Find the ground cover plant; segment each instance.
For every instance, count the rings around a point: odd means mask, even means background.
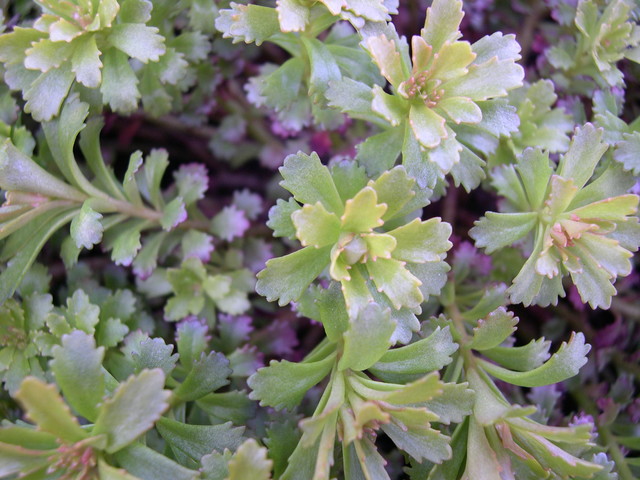
[[[0,88],[0,318],[0,478],[104,480],[329,480],[439,480],[632,479],[640,477],[640,279],[637,268],[640,155],[640,4],[632,0],[284,0],[243,3],[211,0],[15,0],[1,2]]]

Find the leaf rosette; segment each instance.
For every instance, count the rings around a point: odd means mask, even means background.
[[[631,185],[623,172],[612,165],[594,180],[588,183],[608,146],[602,140],[602,131],[589,123],[576,130],[569,149],[555,169],[550,164],[548,153],[535,149],[527,149],[515,165],[500,167],[494,176],[494,184],[507,201],[504,213],[488,212],[470,232],[478,247],[483,247],[489,253],[514,243],[532,234],[533,242],[531,253],[508,291],[512,302],[528,305],[535,303],[544,306],[557,302],[558,296],[565,296],[562,279],[568,272],[582,299],[593,307],[608,308],[616,290],[613,283],[617,277],[630,275],[632,253],[638,249],[640,238],[637,216],[638,196],[624,193]]]
[[[406,216],[427,204],[427,192],[418,190],[413,179],[409,177],[403,167],[397,167],[376,179],[368,181],[363,169],[352,164],[335,165],[331,170],[322,165],[316,153],[309,156],[299,153],[288,157],[280,171],[285,180],[280,184],[294,195],[288,202],[281,201],[270,211],[270,224],[276,236],[287,236],[298,239],[304,248],[289,255],[267,261],[265,269],[258,274],[257,291],[271,301],[278,299],[280,306],[299,299],[311,283],[328,267],[329,278],[340,282],[350,316],[354,316],[361,308],[383,296],[382,304],[392,306],[396,311],[405,308],[419,312],[420,305],[428,295],[437,293],[443,285],[448,267],[444,259],[452,244],[448,240],[452,228],[437,217],[423,222],[417,217],[406,224]]]
[[[616,63],[625,58],[640,63],[640,28],[637,23],[637,16],[632,3],[622,0],[601,3],[590,0],[583,0],[578,3],[574,20],[573,38],[563,38],[546,53],[551,65],[561,71],[562,75],[556,75],[554,79],[564,87],[574,89],[581,86],[581,82],[573,82],[577,76],[589,76],[600,87],[624,85],[624,73],[617,67]],[[593,85],[589,83],[587,91],[592,91]]]
[[[165,52],[164,37],[158,34],[157,28],[146,25],[150,18],[152,4],[147,0],[131,0],[124,2],[113,0],[72,1],[42,0],[36,2],[44,11],[31,28],[15,27],[13,32],[0,36],[0,60],[6,64],[5,80],[12,90],[22,90],[26,102],[25,111],[30,112],[37,121],[48,121],[57,115],[74,82],[88,88],[100,88],[104,103],[109,103],[114,110],[127,113],[135,109],[140,95],[137,87],[138,79],[129,62],[130,57],[144,63],[157,62]]]
[[[404,38],[400,38],[391,26],[384,33],[366,36],[363,44],[382,74],[391,85],[392,93],[388,93],[381,87],[375,86],[367,92],[362,84],[356,89],[364,101],[371,101],[369,110],[395,132],[391,136],[398,137],[396,154],[389,157],[393,162],[402,149],[403,164],[409,168],[415,156],[422,157],[417,163],[432,162],[433,173],[419,173],[427,167],[414,167],[410,173],[422,183],[432,187],[436,180],[449,172],[462,161],[453,178],[468,189],[476,187],[484,174],[477,168],[485,163],[473,151],[478,149],[468,139],[468,128],[479,129],[481,134],[497,136],[508,133],[519,124],[513,108],[497,98],[506,96],[508,91],[522,85],[524,71],[518,63],[520,48],[513,35],[494,34],[483,38],[473,44],[460,40],[459,26],[463,16],[462,1],[434,1],[427,13],[427,17],[420,36],[413,36],[411,40],[411,58]],[[352,101],[343,99],[339,91],[352,81],[334,82],[327,95],[333,104],[354,117],[363,118],[366,109]]]

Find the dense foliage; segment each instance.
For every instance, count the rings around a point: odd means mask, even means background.
[[[267,0],[249,4],[212,0],[17,0],[1,2],[0,85],[0,324],[0,478],[102,480],[330,480],[428,480],[634,479],[640,476],[640,294],[640,283],[634,254],[639,248],[640,100],[640,5],[632,0]]]

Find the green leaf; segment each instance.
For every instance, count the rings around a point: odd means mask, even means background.
[[[374,261],[370,261],[366,263],[370,275],[379,291],[385,293],[396,309],[404,307],[409,308],[416,308],[423,302],[424,298],[419,288],[421,282],[415,277],[405,268],[404,263],[394,259],[379,258]]]
[[[13,476],[21,472],[34,471],[47,466],[49,462],[48,459],[51,453],[47,451],[31,450],[21,446],[4,443],[0,443],[0,475],[4,478]]]
[[[370,186],[376,191],[379,203],[386,204],[388,208],[382,218],[386,222],[409,214],[429,203],[424,197],[417,192],[426,190],[427,197],[431,192],[427,189],[418,189],[416,185],[416,181],[410,176],[404,167],[398,166],[381,174],[374,182],[370,182]]]
[[[266,262],[266,268],[257,274],[256,292],[264,296],[270,301],[278,300],[278,305],[283,306],[298,299],[312,282],[326,267],[329,263],[329,254],[331,246],[318,249],[311,247],[306,247],[283,257],[272,259]]]
[[[117,468],[107,464],[102,458],[98,458],[98,472],[100,480],[138,480],[136,477],[128,473],[123,469]]]
[[[505,35],[501,32],[497,32],[483,37],[472,45],[473,51],[476,55],[475,63],[481,64],[489,60],[495,56],[500,60],[512,60],[516,61],[520,59],[520,52],[521,48],[513,34]]]
[[[169,406],[167,402],[171,392],[163,390],[165,375],[159,368],[152,370],[145,370],[136,376],[132,376],[118,387],[114,395],[103,403],[91,434],[106,434],[108,438],[106,452],[111,453],[119,451],[131,443],[138,437],[151,428]]]
[[[291,58],[274,71],[263,78],[264,84],[261,90],[261,94],[265,97],[267,104],[277,111],[285,110],[291,107],[292,102],[303,87],[302,83],[305,67],[301,59],[297,58]]]
[[[344,213],[340,219],[342,231],[359,233],[364,232],[372,232],[374,228],[381,227],[383,223],[382,217],[386,211],[387,206],[378,202],[376,192],[372,187],[368,186],[358,192],[356,196],[346,201]]]
[[[228,377],[233,372],[229,366],[229,362],[222,353],[210,352],[207,356],[203,352],[200,358],[194,362],[187,376],[181,385],[174,390],[174,395],[183,402],[196,400],[208,394],[229,383]]]
[[[145,237],[145,241],[132,263],[134,273],[139,277],[144,279],[148,277],[153,273],[157,266],[158,258],[160,254],[160,250],[164,242],[167,238],[167,232],[159,232]],[[184,236],[188,238],[188,234]],[[185,239],[183,236],[183,242]]]
[[[479,123],[482,119],[482,112],[478,105],[468,98],[464,97],[448,97],[439,102],[438,103],[438,108],[442,109],[456,124],[465,123]]]
[[[233,427],[231,422],[215,425],[195,425],[187,424],[163,417],[155,424],[158,431],[171,447],[190,457],[194,462],[199,462],[202,457],[214,451],[235,450],[241,444],[244,427]]]
[[[328,288],[320,290],[313,302],[317,308],[317,314],[311,318],[318,319],[322,322],[328,339],[332,342],[338,342],[349,327],[349,316],[347,312],[344,297],[338,282],[331,282]],[[304,313],[305,317],[312,314]]]
[[[287,202],[279,198],[276,204],[269,210],[267,226],[273,230],[273,237],[286,237],[291,239],[295,238],[296,230],[290,215],[301,208],[294,198],[290,198]]]
[[[125,346],[122,351],[129,361],[133,364],[134,372],[139,373],[146,369],[161,369],[168,378],[175,367],[178,360],[178,354],[172,354],[173,350],[173,345],[166,345],[162,338],[149,338],[148,335],[138,332],[134,332],[125,339]]]
[[[113,26],[106,40],[114,47],[125,53],[129,56],[145,63],[150,61],[157,62],[161,55],[165,54],[164,37],[158,34],[158,29],[141,24],[130,24],[124,23]]]
[[[187,369],[191,369],[195,361],[199,359],[204,352],[208,349],[209,339],[209,326],[197,319],[193,319],[180,323],[177,327],[175,336],[181,364]]]
[[[85,201],[77,216],[71,221],[70,232],[75,244],[79,248],[83,248],[92,249],[93,245],[100,243],[102,239],[103,226],[99,220],[103,217],[101,214],[94,211],[90,206],[90,201]]]
[[[141,95],[138,89],[138,80],[128,61],[126,54],[117,50],[112,48],[103,52],[103,79],[100,90],[103,96],[104,103],[108,103],[113,110],[122,113],[130,113],[136,109]]]
[[[383,310],[378,304],[372,303],[359,312],[357,317],[350,320],[348,329],[343,335],[343,353],[338,363],[338,370],[342,371],[348,368],[357,371],[365,370],[378,361],[390,347],[391,343],[390,339],[396,327],[396,322],[392,320],[389,310]]]
[[[129,331],[129,329],[120,319],[114,318],[109,318],[105,321],[101,321],[98,325],[96,331],[96,338],[98,343],[103,346],[108,348],[117,346],[124,338]]]
[[[478,320],[477,325],[473,331],[473,337],[467,345],[470,348],[480,351],[491,349],[498,346],[512,334],[516,329],[516,325],[518,322],[518,318],[514,317],[513,313],[507,311],[504,307],[501,307],[492,312],[484,319]]]
[[[452,244],[448,239],[451,234],[451,227],[448,223],[442,222],[437,218],[433,218],[427,221],[422,221],[416,219],[387,233],[396,239],[397,244],[392,254],[394,258],[404,261],[418,263],[433,262],[437,262],[441,261],[446,251],[450,249]]]
[[[476,247],[481,248],[485,248],[487,253],[491,253],[506,246],[510,245],[519,240],[529,233],[536,225],[539,221],[537,212],[503,213],[487,212],[484,217],[474,223],[474,227],[470,230],[469,234],[475,241]]]
[[[423,103],[416,103],[411,105],[409,115],[409,123],[414,136],[423,147],[429,149],[436,148],[447,135],[447,131],[445,127],[446,120],[433,110]]]
[[[584,335],[580,332],[577,333],[573,332],[568,342],[563,342],[558,351],[544,364],[532,370],[525,372],[515,372],[493,364],[481,359],[478,360],[484,369],[490,374],[509,383],[516,385],[530,387],[548,385],[565,380],[576,375],[581,367],[587,362],[586,356],[591,347],[585,343]]]
[[[337,242],[340,232],[340,221],[336,215],[328,212],[320,202],[313,205],[306,205],[292,213],[291,218],[296,230],[296,236],[300,241],[303,246],[313,246],[317,248],[335,244]]]
[[[335,362],[335,352],[325,358],[312,362],[294,363],[284,360],[276,362],[272,360],[268,367],[261,368],[248,379],[248,384],[252,390],[249,398],[260,401],[260,405],[273,407],[279,410],[286,407],[289,411],[299,404],[307,391],[327,376]]]
[[[52,175],[18,149],[7,139],[0,148],[0,188],[9,191],[15,191],[28,192],[56,198],[68,199],[77,202],[82,202],[87,198],[83,193]]]
[[[574,185],[579,189],[583,187],[591,177],[596,166],[602,156],[609,146],[602,141],[603,130],[595,128],[592,124],[587,123],[583,126],[576,129],[568,151],[560,160],[557,170],[557,174],[566,179],[572,179]]]
[[[376,364],[368,369],[376,376],[385,381],[392,382],[401,382],[405,379],[417,376],[422,376],[432,371],[439,370],[451,362],[451,355],[458,349],[458,345],[454,343],[448,327],[444,329],[438,328],[428,337],[406,346],[389,350]]]
[[[160,222],[161,225],[164,230],[169,231],[173,230],[178,225],[187,219],[187,213],[183,199],[180,197],[176,197],[164,207],[163,213]]]
[[[59,68],[53,69],[40,75],[24,92],[23,96],[26,101],[24,111],[31,114],[35,120],[41,122],[48,121],[59,113],[60,108],[70,89],[75,77],[71,69],[69,64],[64,64]]]
[[[81,415],[92,422],[96,420],[98,413],[98,405],[102,402],[105,391],[104,378],[102,371],[102,362],[104,355],[104,347],[96,348],[95,339],[90,335],[78,329],[69,334],[61,336],[62,345],[53,347],[52,351],[53,359],[50,364],[50,368],[55,376],[56,382],[62,390],[69,404]]]
[[[573,210],[570,213],[577,216],[583,220],[593,219],[595,221],[599,221],[606,220],[610,221],[623,222],[630,216],[637,212],[639,198],[635,195],[628,194],[607,198],[598,202],[595,202]]]
[[[392,128],[372,136],[368,136],[365,141],[356,146],[357,152],[356,160],[366,168],[368,174],[372,176],[380,174],[384,175],[385,172],[392,168],[400,154],[404,138],[404,132],[402,128]],[[386,216],[390,216],[391,207],[388,205]],[[378,189],[378,198],[380,199],[381,192]],[[393,211],[397,211],[394,207]]]
[[[325,96],[328,102],[328,106],[337,108],[344,113],[346,113],[352,118],[360,119],[374,123],[380,123],[379,117],[373,113],[371,106],[373,101],[372,88],[365,84],[347,77],[343,77],[340,79],[332,80],[329,84],[325,92]]]
[[[195,480],[200,477],[199,472],[191,470],[181,466],[166,456],[148,447],[138,443],[135,443],[115,453],[115,457],[119,464],[126,469],[127,472],[142,480]]]
[[[259,446],[257,442],[253,439],[248,439],[239,447],[235,455],[229,462],[228,467],[229,473],[228,480],[243,480],[248,479],[263,480],[267,480],[271,479],[271,470],[273,465],[273,461],[267,458],[267,449]]]
[[[491,447],[482,426],[481,427],[472,415],[469,420],[468,447],[467,449],[468,455],[465,474],[472,478],[480,480],[502,480],[500,472],[502,468],[497,459],[496,454]]]
[[[31,236],[21,245],[19,250],[13,257],[10,264],[0,274],[0,304],[12,296],[17,287],[19,286],[24,276],[36,258],[43,246],[52,235],[64,225],[73,219],[78,211],[74,209],[72,211],[63,208],[51,212],[48,218],[39,225],[36,225],[31,232]]]
[[[526,345],[517,347],[495,347],[482,352],[485,356],[493,360],[501,365],[513,370],[524,371],[532,370],[540,366],[550,357],[549,350],[551,342],[542,338],[532,341]]]
[[[112,249],[111,258],[117,265],[127,266],[131,265],[141,246],[140,240],[142,228],[146,225],[146,220],[133,220],[121,225],[114,239],[115,230],[109,231],[109,241],[105,243],[105,247]]]
[[[372,36],[366,39],[366,47],[375,62],[378,66],[382,74],[394,87],[398,87],[408,76],[405,70],[406,66],[403,64],[402,57],[397,47],[395,39],[389,39],[384,35]]]
[[[423,403],[428,410],[438,415],[440,423],[450,424],[462,422],[472,412],[475,400],[475,392],[465,383],[458,384],[452,383],[441,384],[441,389],[438,395]]]
[[[630,171],[636,176],[640,175],[640,132],[633,132],[631,133],[623,133],[623,140],[616,145],[616,148],[613,154],[614,159],[622,164],[625,170]]]
[[[438,52],[446,42],[454,42],[460,37],[459,26],[464,14],[462,8],[462,1],[458,0],[435,0],[431,6],[427,10],[427,14],[424,27],[421,31],[421,36],[432,48],[434,52]]]
[[[384,468],[387,462],[378,451],[373,441],[366,435],[361,439],[357,439],[349,445],[343,444],[343,451],[345,474],[345,478],[369,478],[379,480],[390,480],[389,475]]]
[[[36,424],[41,431],[51,433],[65,442],[74,443],[89,437],[88,433],[80,427],[75,417],[71,415],[69,409],[57,392],[55,385],[49,385],[34,377],[26,377],[15,396],[24,409],[28,418]]]
[[[299,0],[277,0],[276,5],[277,5],[276,9],[278,13],[278,20],[280,24],[280,27],[283,32],[297,32],[305,30],[309,21],[310,11],[309,7],[305,5]]]
[[[231,9],[220,10],[219,15],[216,19],[215,26],[218,30],[223,33],[223,38],[232,38],[234,44],[243,41],[246,43],[255,43],[259,45],[274,35],[280,33],[280,25],[278,21],[278,17],[275,9],[256,5],[242,5],[232,2],[230,5]]]
[[[549,159],[549,154],[537,148],[535,149],[527,149],[518,160],[516,168],[520,176],[529,205],[533,208],[539,208],[543,203],[547,194],[548,184],[553,172]]]
[[[406,452],[418,461],[428,460],[435,463],[440,463],[452,457],[452,451],[449,445],[450,438],[429,426],[429,423],[424,421],[422,412],[407,411],[404,415],[403,422],[396,421],[394,416],[391,423],[381,425],[382,429],[396,445],[400,449]]]
[[[30,70],[37,70],[41,72],[46,72],[50,70],[60,68],[61,64],[68,60],[74,50],[73,45],[65,42],[53,42],[49,39],[43,39],[32,44],[32,47],[25,51],[24,66]]]
[[[362,189],[366,186],[369,179],[364,168],[354,161],[344,160],[333,164],[331,168],[331,175],[342,200],[344,202],[354,197]]]
[[[459,151],[460,161],[454,164],[450,172],[456,186],[462,185],[467,192],[477,188],[486,176],[484,169],[486,163],[481,157],[477,155],[464,145],[462,145],[462,150]]]
[[[102,79],[101,70],[103,65],[100,59],[101,53],[97,47],[95,35],[84,35],[73,42],[75,49],[71,58],[72,70],[78,82],[89,88],[98,88]]]
[[[324,93],[331,81],[337,80],[342,77],[340,70],[335,59],[324,43],[317,39],[302,36],[301,40],[309,56],[311,68],[309,79],[309,94],[315,101],[324,103]]]
[[[310,156],[298,151],[299,153],[287,156],[283,165],[279,170],[284,180],[279,184],[290,192],[300,204],[314,204],[320,201],[328,211],[339,215],[343,213],[344,207],[342,201],[327,167],[323,165],[315,151]]]
[[[521,122],[515,108],[505,99],[498,98],[483,102],[481,101],[475,102],[480,108],[482,112],[482,121],[477,126],[497,137],[502,136],[509,136],[512,132],[517,131]]]
[[[397,96],[388,94],[378,85],[374,85],[373,90],[372,89],[373,95],[370,109],[389,123],[392,127],[396,127],[402,124],[406,117],[407,104],[404,100]]]
[[[467,97],[472,100],[477,101],[481,101],[496,97],[506,96],[509,90],[522,86],[524,75],[524,69],[512,60],[499,61],[497,57],[494,57],[482,64],[472,64],[465,75],[456,78],[447,83],[446,93],[447,97]]]

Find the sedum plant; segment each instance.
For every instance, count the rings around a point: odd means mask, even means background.
[[[348,79],[336,83],[328,95],[334,105],[356,118],[366,115],[378,115],[384,123],[386,132],[370,138],[362,145],[361,156],[365,163],[373,162],[373,170],[390,168],[402,151],[402,162],[422,186],[432,187],[442,175],[452,172],[457,184],[462,183],[468,189],[474,188],[483,176],[481,167],[484,163],[469,136],[476,129],[490,135],[508,134],[511,130],[503,127],[516,116],[507,102],[502,102],[497,98],[506,96],[508,91],[522,85],[523,69],[517,62],[520,48],[513,36],[504,36],[498,33],[481,39],[473,44],[460,40],[459,26],[464,15],[461,1],[437,1],[429,8],[422,33],[411,38],[411,59],[406,42],[393,31],[379,35],[368,35],[362,42],[387,81],[391,84],[392,95],[378,85],[369,91],[366,86]],[[369,158],[368,149],[376,150],[387,144],[382,158]],[[518,125],[515,119],[510,128]]]
[[[562,278],[566,273],[570,275],[582,299],[593,306],[608,307],[616,291],[612,284],[618,276],[627,276],[631,271],[630,259],[639,246],[637,213],[638,195],[625,194],[625,180],[616,168],[610,168],[588,184],[608,145],[602,142],[602,132],[596,130],[590,123],[576,129],[571,145],[555,169],[549,164],[548,155],[539,150],[526,150],[515,165],[503,167],[496,175],[494,180],[497,190],[509,200],[509,211],[502,213],[490,212],[477,223],[470,233],[479,247],[484,247],[490,252],[515,242],[533,232],[531,253],[508,291],[514,303],[546,305],[557,302],[558,296],[564,296]],[[620,185],[618,195],[612,196],[616,184]],[[536,182],[523,181],[532,175]]]
[[[411,311],[418,313],[425,296],[438,293],[448,267],[443,260],[451,244],[448,240],[451,228],[436,218],[426,221],[415,218],[406,224],[402,218],[426,204],[424,192],[419,192],[414,182],[400,166],[383,174],[375,180],[368,181],[363,168],[345,163],[334,165],[331,170],[322,165],[317,155],[297,154],[288,157],[280,171],[284,178],[282,185],[294,195],[288,202],[282,201],[270,211],[270,221],[276,235],[296,237],[304,248],[285,257],[269,260],[264,270],[257,275],[256,291],[271,300],[277,300],[283,305],[299,299],[313,280],[327,268],[331,279],[340,282],[347,308],[353,317],[374,300],[399,312],[398,335],[407,341],[410,330],[417,330],[417,321]],[[415,319],[407,325],[407,317]]]
[[[126,112],[136,108],[135,98],[138,94],[136,76],[128,61],[130,57],[144,63],[158,61],[165,52],[164,38],[158,34],[157,28],[146,25],[150,18],[152,3],[145,0],[131,0],[123,3],[115,0],[106,2],[79,1],[75,2],[47,1],[37,2],[42,9],[42,15],[31,28],[22,28],[5,35],[0,43],[0,57],[8,68],[5,77],[11,89],[21,90],[26,103],[24,109],[40,121],[47,121],[57,115],[74,82],[88,88],[100,88],[104,103],[108,103],[113,109]],[[133,104],[128,98],[129,94],[134,100]],[[127,40],[133,37],[137,40],[131,42]]]
[[[637,209],[640,148],[638,80],[639,7],[630,0],[507,2],[356,0],[267,0],[256,3],[206,0],[40,0],[3,3],[0,36],[0,276],[0,478],[107,480],[539,480],[632,480],[639,477],[640,400],[638,396],[639,278],[634,254],[640,244]]]

